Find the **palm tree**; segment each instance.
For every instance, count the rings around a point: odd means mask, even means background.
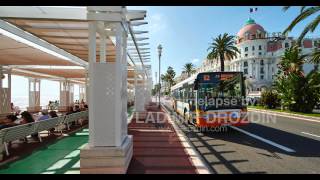
[[[300,48],[296,45],[297,46],[292,46],[289,48],[285,50],[284,54],[281,58],[281,60],[279,64],[279,67],[284,73],[286,75],[290,73],[295,73],[301,75],[303,75],[303,65],[307,56],[308,55],[301,55],[300,52]]]
[[[175,83],[174,79],[176,74],[174,70],[170,65],[168,68],[165,76],[166,76],[168,84],[169,84],[169,90],[170,92],[171,88]]]
[[[320,12],[320,6],[314,6],[310,7],[302,6],[300,10],[300,13],[291,23],[284,31],[283,34],[285,34],[292,31],[293,28],[302,21],[311,16],[316,14]],[[315,19],[314,19],[304,28],[297,41],[298,45],[300,46],[302,40],[308,32],[314,32],[315,28],[316,29],[320,22],[320,14],[318,14]],[[285,11],[286,11],[292,6],[287,6],[283,7],[284,12]]]
[[[320,50],[317,48],[315,48],[312,54],[312,56],[310,60],[310,62],[314,64],[314,71],[318,71],[319,70],[320,58]]]
[[[196,70],[195,69],[193,64],[191,63],[186,63],[183,68],[183,69],[187,74],[189,78],[191,74],[195,73]]]
[[[235,46],[234,45],[234,36],[229,35],[226,33],[224,33],[222,37],[221,33],[218,37],[213,39],[213,41],[207,51],[212,51],[208,54],[207,58],[211,60],[218,58],[219,58],[221,66],[221,70],[223,73],[224,69],[224,61],[226,56],[228,60],[229,59],[233,59],[235,57],[237,57],[237,53],[240,53],[237,47]]]
[[[161,81],[164,82],[168,83],[168,75],[167,74],[163,75],[165,74],[161,74]],[[167,86],[164,86],[165,90],[166,93],[167,91]]]

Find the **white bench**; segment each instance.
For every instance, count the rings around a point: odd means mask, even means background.
[[[4,144],[5,151],[7,156],[9,156],[8,143],[12,141],[24,138],[36,132],[35,131],[35,130],[38,125],[35,124],[37,123],[27,123],[29,124],[20,125],[12,127],[7,128],[0,130],[0,143],[3,144]]]
[[[50,134],[50,129],[54,128],[60,125],[63,121],[65,117],[63,116],[60,117],[50,118],[51,119],[43,120],[35,123],[38,125],[38,126],[36,130],[39,133],[43,131],[48,131],[48,134]],[[40,134],[37,136],[39,137],[39,141],[42,142],[42,140]]]
[[[52,118],[45,120],[40,121],[16,126],[3,129],[0,130],[0,154],[2,154],[3,150],[3,145],[7,156],[9,156],[8,144],[9,142],[25,138],[30,135],[37,133],[38,133],[38,137],[40,142],[42,142],[41,135],[40,137],[40,132],[45,131],[50,131],[50,129],[59,127],[60,126],[64,124],[68,124],[67,125],[68,130],[70,130],[70,126],[69,124],[76,121],[81,118],[85,119],[88,118],[88,111],[81,111],[83,112],[74,113],[69,115]],[[60,131],[62,135],[62,129],[61,129],[57,131]],[[0,155],[0,159],[1,161],[1,157]]]

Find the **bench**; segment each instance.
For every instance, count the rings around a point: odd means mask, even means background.
[[[2,154],[4,148],[5,151],[7,156],[9,156],[8,144],[9,142],[17,140],[26,138],[28,136],[33,134],[38,133],[38,138],[41,143],[42,139],[40,135],[40,132],[44,131],[48,131],[48,133],[50,133],[50,129],[59,127],[60,126],[64,124],[68,124],[67,125],[68,130],[70,130],[70,126],[69,124],[76,121],[81,118],[85,119],[88,118],[88,111],[80,111],[82,112],[74,113],[69,115],[52,118],[45,120],[40,121],[16,126],[3,129],[0,130],[0,154]],[[63,129],[57,130],[61,132],[61,135]],[[0,159],[1,161],[1,157],[0,155]]]
[[[0,144],[3,144],[7,156],[9,156],[8,143],[12,141],[24,138],[34,133],[35,133],[36,125],[36,123],[29,123],[27,124],[14,126],[14,127],[7,128],[0,130]]]

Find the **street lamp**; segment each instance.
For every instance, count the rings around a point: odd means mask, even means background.
[[[158,106],[160,110],[160,101],[161,89],[161,85],[160,78],[161,80],[160,69],[160,62],[162,50],[162,48],[161,44],[157,46],[159,47],[156,49],[158,49],[159,61],[159,103]]]

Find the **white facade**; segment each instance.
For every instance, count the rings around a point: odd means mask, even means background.
[[[269,37],[266,31],[259,25],[253,21],[255,20],[249,19],[244,27],[238,32],[236,45],[240,52],[237,57],[231,60],[225,60],[225,71],[243,71],[247,79],[247,93],[255,93],[259,92],[264,88],[270,87],[272,84],[278,71],[277,65],[281,59],[281,57],[284,53],[285,49],[293,45],[295,38],[281,36],[277,37]],[[208,60],[207,58],[197,70],[197,72],[210,72],[220,71],[220,64],[219,60]],[[311,53],[315,47],[319,47],[319,42],[320,38],[307,38],[303,40],[302,47],[302,54]],[[306,73],[310,71],[314,65],[306,63],[303,68]]]

